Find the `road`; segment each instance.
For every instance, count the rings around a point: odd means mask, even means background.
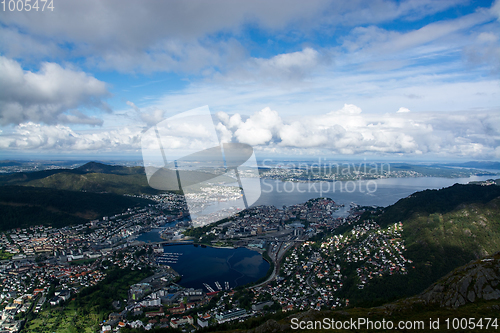
[[[280,269],[280,264],[282,259],[284,255],[290,248],[294,246],[296,242],[301,242],[305,240],[298,238],[300,239],[285,241],[280,241],[278,250],[274,253],[270,251],[268,252],[270,257],[274,264],[274,269],[272,273],[265,281],[254,286],[255,287],[260,287],[267,284],[275,279]]]

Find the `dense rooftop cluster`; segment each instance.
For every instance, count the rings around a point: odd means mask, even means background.
[[[385,229],[381,229],[379,225],[372,221],[368,220],[354,226],[349,233],[342,235],[334,235],[321,244],[323,254],[331,258],[337,262],[352,263],[357,263],[358,288],[363,289],[368,280],[387,274],[407,274],[407,269],[406,264],[412,262],[403,256],[404,248],[404,243],[401,237],[401,233],[403,230],[403,224],[399,222],[389,226]]]
[[[401,236],[403,225],[399,222],[382,230],[376,222],[368,220],[355,224],[350,231],[344,234],[335,235],[316,242],[306,241],[290,250],[282,262],[280,275],[276,282],[255,290],[256,293],[269,293],[285,310],[300,309],[298,310],[335,308],[349,304],[349,300],[340,298],[337,293],[343,286],[344,277],[342,273],[344,265],[356,265],[357,283],[359,289],[363,289],[370,279],[387,274],[407,274],[407,269],[406,265],[412,262],[403,256],[404,246]],[[349,223],[355,223],[359,220],[359,215],[350,217]]]
[[[147,267],[155,269],[156,274],[130,287],[127,303],[115,307],[122,312],[109,314],[109,319],[102,329],[122,327],[183,327],[189,330],[211,324],[243,319],[271,311],[309,310],[332,309],[349,305],[349,300],[339,296],[345,281],[345,265],[356,265],[357,286],[362,289],[372,278],[385,274],[406,274],[409,261],[403,257],[404,245],[401,239],[402,223],[397,223],[382,230],[374,221],[360,221],[362,208],[352,206],[359,211],[343,218],[333,218],[332,213],[340,207],[332,199],[320,198],[280,209],[272,206],[257,206],[235,215],[219,224],[194,230],[200,232],[194,241],[228,242],[234,246],[246,246],[263,251],[267,249],[269,257],[278,267],[267,282],[242,291],[230,291],[208,292],[188,289],[172,284],[179,276],[158,259],[164,254],[161,246],[145,245],[135,240],[137,235],[172,221],[181,221],[186,213],[186,204],[181,196],[174,194],[161,195],[141,195],[157,203],[144,208],[130,209],[123,213],[88,222],[87,224],[58,228],[40,226],[23,229],[14,229],[0,235],[0,245],[4,254],[11,256],[13,260],[4,260],[0,266],[0,276],[3,288],[0,295],[5,316],[4,327],[16,325],[15,316],[32,308],[37,313],[48,307],[63,303],[86,287],[94,285],[105,278],[109,268],[139,270]],[[178,226],[165,228],[164,236],[179,236],[183,228]],[[331,235],[340,225],[353,225],[348,233]],[[129,315],[143,318],[139,321],[126,321]],[[319,232],[327,232],[328,236],[320,237]]]
[[[246,237],[298,227],[294,222],[305,223],[312,228],[326,227],[330,228],[334,228],[344,223],[346,219],[340,219],[332,217],[332,213],[340,207],[332,199],[320,198],[303,204],[298,204],[290,206],[285,206],[281,209],[271,206],[258,206],[250,208],[241,213],[231,217],[229,221],[212,228],[205,235],[213,235],[220,239],[230,239]]]
[[[346,304],[346,300],[342,300],[333,293],[342,287],[342,277],[340,265],[334,263],[329,259],[322,256],[318,250],[315,242],[306,241],[300,245],[293,248],[285,258],[281,268],[281,272],[277,282],[258,290],[258,292],[263,292],[271,294],[275,300],[279,302],[285,310],[297,309],[302,310],[308,309],[335,308]]]

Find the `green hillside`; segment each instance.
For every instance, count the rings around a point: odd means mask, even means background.
[[[22,185],[77,191],[100,192],[108,192],[118,194],[157,194],[159,191],[150,187],[147,182],[146,174],[130,174],[126,175],[118,174],[94,173],[77,174],[68,172],[61,172],[47,177],[26,182]]]
[[[111,215],[123,212],[128,208],[143,206],[154,203],[149,200],[106,193],[107,194],[72,191],[24,186],[0,186],[0,230],[6,230],[14,228],[21,228],[34,225],[50,225],[54,227],[62,227],[67,225],[83,223],[102,216]]]
[[[377,218],[377,222],[383,227],[391,223],[405,220],[415,216],[437,213],[443,214],[454,210],[460,205],[476,203],[486,203],[495,198],[500,196],[500,186],[487,186],[454,184],[456,185],[438,190],[427,190],[415,193],[406,198],[401,199],[396,203],[386,208],[383,214]]]
[[[145,175],[144,167],[128,167],[116,165],[109,165],[101,163],[95,162],[89,162],[79,167],[72,170],[77,172],[88,173],[95,173],[116,174],[125,175],[136,174],[140,174]]]
[[[347,279],[341,292],[342,296],[350,299],[356,304],[370,306],[418,293],[452,270],[473,260],[500,250],[500,186],[455,185],[446,189],[418,192],[385,209],[379,216],[371,216],[383,227],[401,221],[403,225],[402,239],[406,247],[404,257],[412,261],[407,275],[386,275],[371,280],[364,289],[358,290],[355,269],[362,266],[364,262],[347,264]],[[363,218],[368,218],[370,214],[364,214]]]
[[[106,192],[118,194],[158,194],[160,191],[149,186],[143,167],[135,167],[113,166],[95,162],[90,162],[74,169],[63,169],[47,170],[32,172],[21,172],[10,174],[0,175],[0,185],[17,185],[52,188],[56,189],[77,191],[100,192]]]

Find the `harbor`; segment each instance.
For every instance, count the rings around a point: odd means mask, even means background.
[[[209,293],[213,293],[217,291],[208,284],[207,283],[203,283],[204,287],[208,290]],[[221,285],[218,281],[213,282],[218,290],[218,291],[222,291],[223,289]],[[230,286],[228,281],[225,281],[224,284],[224,290],[230,290]]]
[[[256,281],[267,273],[269,265],[258,252],[244,248],[229,249],[206,246],[195,246],[192,244],[175,245],[171,244],[167,245],[161,244],[157,244],[155,250],[155,256],[157,264],[162,265],[169,266],[180,274],[181,278],[178,282],[179,285],[188,288],[204,288],[209,292],[213,292],[225,290]]]

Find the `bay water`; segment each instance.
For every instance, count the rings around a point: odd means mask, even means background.
[[[372,180],[324,182],[284,182],[280,180],[261,179],[261,195],[259,199],[253,206],[262,205],[272,205],[279,208],[286,206],[303,203],[310,199],[321,197],[327,197],[332,199],[338,204],[345,206],[332,214],[336,217],[347,216],[351,202],[363,206],[388,206],[418,191],[429,189],[438,189],[450,186],[456,183],[465,184],[471,181],[491,180],[492,176],[474,176],[467,178],[447,178],[429,177],[407,178],[393,178]],[[183,276],[179,284],[185,287],[202,288],[207,291],[203,283],[208,284],[213,289],[218,291],[215,284],[216,280],[224,290],[226,281],[231,288],[253,282],[264,276],[269,268],[269,265],[258,252],[243,248],[232,249],[195,246],[190,244],[187,245],[169,245],[164,247],[165,253],[178,253],[178,260],[170,266]],[[160,229],[155,229],[139,236],[136,240],[148,242],[157,242],[162,240],[159,236]],[[205,213],[231,207],[231,201],[226,202],[218,202],[208,205],[205,209]]]

